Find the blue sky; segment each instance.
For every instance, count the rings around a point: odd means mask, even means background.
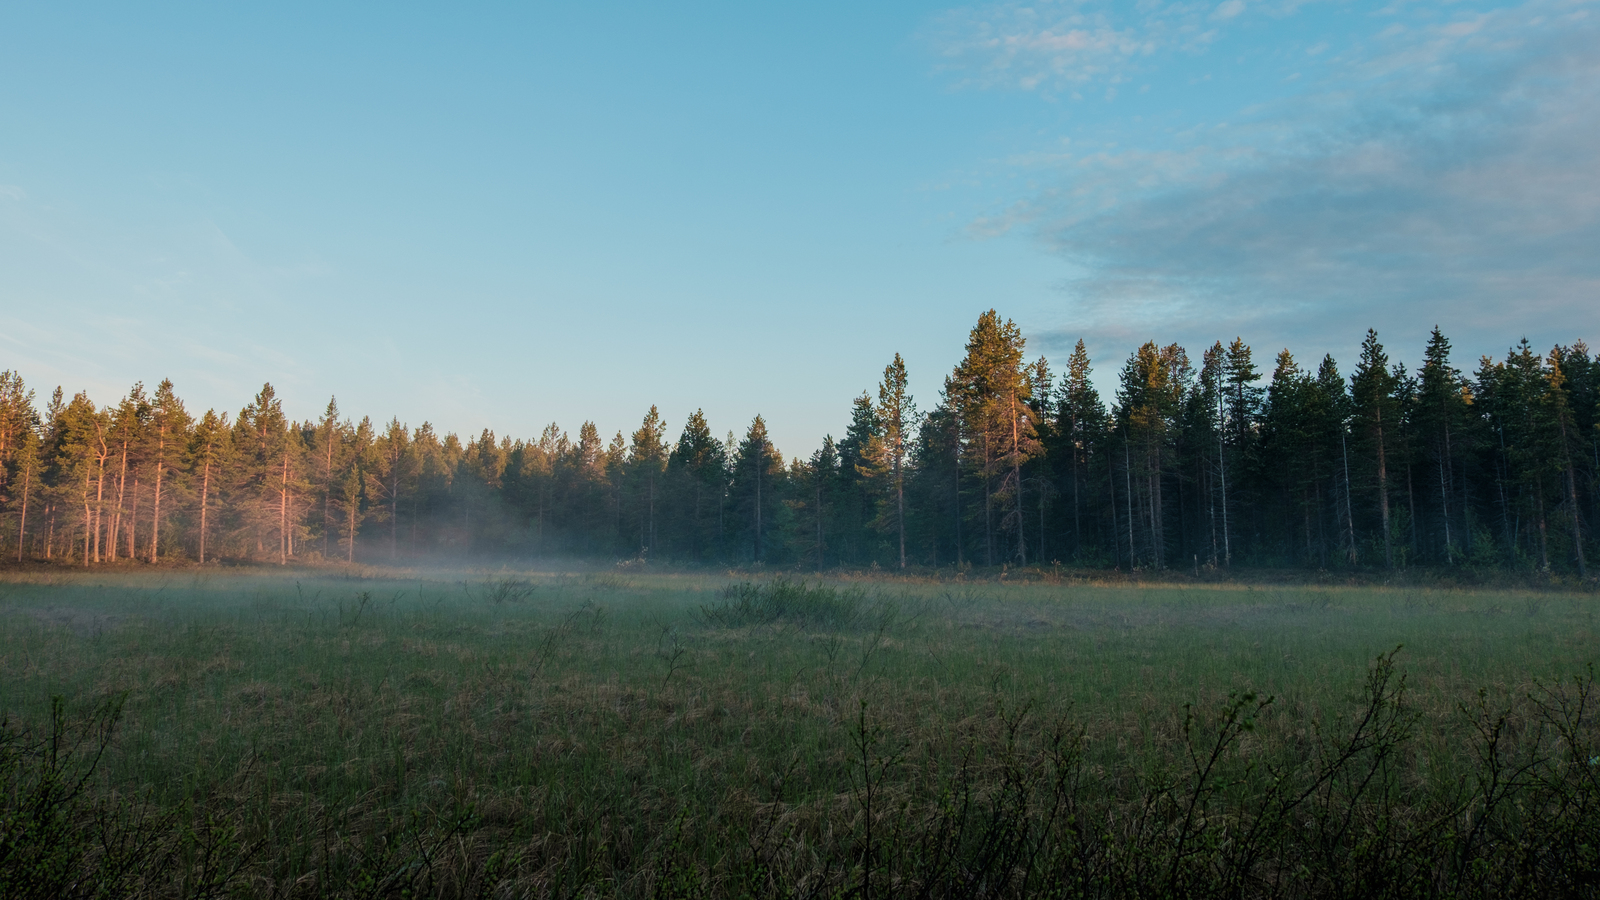
[[[992,306],[1022,325],[1033,351],[1060,360],[1084,337],[1105,380],[1147,338],[1199,348],[1241,334],[1266,366],[1283,345],[1308,362],[1332,351],[1347,370],[1366,327],[1376,327],[1396,358],[1413,361],[1435,322],[1454,340],[1463,367],[1526,334],[1537,346],[1595,338],[1600,310],[1600,3],[1380,3],[1225,0],[1220,3],[575,4],[387,7],[15,4],[0,9],[0,368],[16,368],[43,393],[58,383],[110,403],[134,381],[171,377],[191,406],[236,409],[270,380],[297,417],[315,416],[333,393],[346,413],[530,437],[548,422],[630,431],[654,402],[675,432],[697,406],[720,434],[764,413],[782,451],[803,455],[844,426],[850,401],[902,352],[923,407],[931,405],[977,314]]]

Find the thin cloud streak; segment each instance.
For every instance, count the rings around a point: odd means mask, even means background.
[[[1526,333],[1538,340],[1592,338],[1600,321],[1600,50],[1600,18],[1593,4],[1539,2],[1424,28],[1396,27],[1305,96],[1260,110],[1223,132],[1205,132],[1180,149],[1124,151],[1074,157],[1061,166],[1058,185],[970,226],[975,237],[1022,229],[1088,274],[1062,286],[1070,305],[1066,321],[1035,336],[1053,348],[1087,334],[1103,343],[1241,334],[1326,347],[1330,332],[1347,348],[1369,324],[1419,334],[1436,323],[1486,350]]]

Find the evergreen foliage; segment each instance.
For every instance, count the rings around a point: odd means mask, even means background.
[[[170,380],[149,391],[137,384],[111,406],[57,388],[43,405],[18,372],[0,371],[0,558],[92,566],[128,561],[396,561],[450,555],[513,558],[576,557],[818,568],[1062,564],[1090,567],[1194,569],[1245,566],[1396,569],[1411,566],[1542,571],[1586,577],[1600,503],[1600,363],[1581,340],[1540,355],[1525,340],[1466,374],[1454,361],[1449,339],[1435,327],[1414,374],[1394,362],[1372,330],[1348,379],[1330,356],[1311,369],[1284,348],[1265,376],[1245,341],[1215,342],[1194,364],[1184,347],[1145,342],[1122,363],[1109,405],[1092,382],[1093,363],[1080,340],[1057,378],[1044,358],[1026,363],[1026,343],[1018,326],[991,309],[981,315],[932,409],[917,410],[905,360],[896,353],[875,389],[852,400],[842,438],[828,437],[810,457],[785,459],[757,416],[742,439],[718,440],[700,410],[689,417],[675,439],[655,406],[632,433],[606,440],[590,421],[572,438],[555,423],[529,441],[484,431],[465,440],[423,425],[346,418],[333,398],[315,421],[291,422],[270,383],[238,412],[189,413]]]

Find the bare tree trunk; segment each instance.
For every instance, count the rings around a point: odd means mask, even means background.
[[[331,521],[331,473],[332,459],[337,426],[335,422],[329,420],[327,439],[325,443],[323,487],[324,485],[324,551],[323,555],[326,559],[330,555]]]
[[[1575,470],[1569,458],[1566,472],[1569,492],[1569,506],[1571,514],[1573,536],[1580,579],[1587,579],[1586,564],[1576,488]]]
[[[1441,511],[1444,527],[1445,553],[1447,565],[1453,565],[1454,561],[1453,543],[1450,526],[1450,517],[1448,497],[1449,492],[1443,457],[1440,457],[1438,467],[1441,495]]]
[[[755,533],[754,556],[756,561],[760,562],[762,558],[762,488],[764,461],[764,445],[757,446],[756,485]]]
[[[1394,565],[1393,547],[1390,531],[1390,511],[1387,484],[1387,473],[1384,434],[1380,407],[1376,413],[1377,458],[1381,520],[1386,561],[1386,566],[1392,569]]]
[[[200,528],[198,552],[199,561],[202,565],[206,560],[206,546],[208,519],[209,482],[211,471],[211,464],[209,457],[203,465],[203,470],[200,513]]]
[[[958,426],[955,445],[953,496],[953,504],[955,520],[955,554],[956,564],[959,569],[963,561],[963,549],[961,523],[962,517],[960,502],[960,481],[961,477],[960,468],[961,446],[959,430]]]
[[[87,568],[90,564],[93,555],[92,544],[97,545],[96,535],[94,533],[94,524],[92,504],[90,497],[90,487],[88,471],[86,471],[83,489],[84,519],[84,538],[83,549],[84,557],[83,564]]]
[[[120,542],[126,491],[127,471],[127,443],[124,439],[121,449],[121,457],[117,482],[117,502],[116,510],[113,516],[108,545],[108,559],[113,562],[117,559],[118,547]]]
[[[391,497],[391,562],[395,561],[397,557],[398,501],[399,493],[398,489],[399,469],[401,461],[398,455],[392,460],[390,493]]]
[[[156,461],[155,481],[153,487],[153,503],[152,530],[150,541],[149,561],[153,564],[157,562],[159,555],[160,520],[163,495],[165,460],[165,438],[166,430],[164,422],[158,433],[158,447]]]
[[[1224,436],[1226,430],[1223,411],[1223,400],[1219,389],[1218,422],[1218,459],[1220,483],[1222,522],[1223,561],[1225,566],[1231,566],[1231,544],[1228,511],[1228,494],[1226,474],[1226,456]]]
[[[1126,505],[1130,558],[1130,571],[1136,567],[1137,555],[1135,545],[1131,482],[1131,451],[1125,430],[1124,446],[1125,450],[1125,483]]]
[[[1013,478],[1016,486],[1015,508],[1017,517],[1017,532],[1019,564],[1024,568],[1027,564],[1027,560],[1023,508],[1023,485],[1020,476],[1020,456],[1018,416],[1016,408],[1016,396],[1013,392],[1011,399],[1011,414]]]
[[[1570,509],[1576,560],[1581,580],[1587,578],[1585,558],[1577,492],[1575,471],[1569,446],[1566,417],[1564,413],[1557,419],[1560,427],[1562,453],[1566,469],[1568,492],[1568,505]]]
[[[823,518],[824,514],[823,506],[822,476],[819,471],[816,475],[816,497],[815,520],[816,536],[815,541],[818,570],[824,568]]]
[[[1074,556],[1081,556],[1082,546],[1078,468],[1079,447],[1074,439],[1072,451],[1073,520],[1074,532]]]
[[[895,461],[895,474],[899,544],[900,568],[906,569],[905,511],[904,502],[902,465],[901,454],[897,453]]]
[[[23,559],[23,550],[25,542],[25,532],[31,484],[32,469],[24,466],[24,482],[19,522],[18,552],[17,557],[19,564]]]
[[[1545,572],[1550,569],[1548,550],[1547,527],[1543,500],[1542,481],[1541,477],[1536,476],[1535,483],[1535,493],[1541,567]]]
[[[1353,526],[1353,513],[1351,503],[1351,486],[1349,473],[1348,454],[1346,435],[1345,431],[1341,430],[1341,444],[1344,470],[1345,516],[1346,531],[1348,539],[1347,556],[1349,563],[1353,565],[1357,559],[1357,554]]]
[[[287,498],[288,490],[287,479],[289,467],[289,459],[286,452],[282,462],[282,472],[280,486],[280,565],[286,565],[289,552],[289,539],[287,527]]]
[[[132,504],[129,511],[127,535],[128,543],[128,550],[127,554],[129,559],[137,559],[137,529],[138,515],[137,510],[140,497],[140,481],[136,471],[133,481],[132,494]]]
[[[986,423],[986,432],[984,436],[984,497],[986,553],[986,566],[993,566],[994,543],[992,517],[992,449]]]

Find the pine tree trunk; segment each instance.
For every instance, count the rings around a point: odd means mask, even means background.
[[[159,556],[159,546],[161,503],[163,495],[165,459],[164,461],[165,427],[160,430],[158,441],[158,451],[156,463],[156,479],[154,484],[152,530],[150,541],[150,563],[155,564]]]
[[[1115,485],[1114,458],[1107,456],[1107,468],[1109,491],[1111,522],[1112,527],[1111,532],[1115,564],[1120,567],[1121,558],[1120,551],[1120,529],[1118,523]],[[1130,558],[1130,572],[1132,567]]]
[[[25,542],[26,526],[32,472],[30,468],[24,468],[24,483],[19,522],[18,552],[17,558],[19,563],[23,561],[23,550]]]
[[[1535,483],[1535,494],[1541,568],[1545,571],[1550,569],[1548,549],[1547,527],[1543,499],[1542,478],[1536,476]]]
[[[1345,501],[1344,506],[1347,541],[1347,558],[1349,563],[1353,565],[1357,560],[1356,542],[1353,526],[1353,513],[1351,499],[1351,487],[1349,470],[1347,440],[1347,432],[1341,429],[1341,443],[1344,473],[1344,487]]]
[[[1074,440],[1072,451],[1073,522],[1074,530],[1074,557],[1080,557],[1082,550],[1082,543],[1080,513],[1080,502],[1078,472],[1078,462],[1079,450]]]
[[[203,472],[200,511],[200,529],[198,550],[199,562],[204,565],[206,559],[206,547],[208,515],[209,482],[211,471],[211,465],[209,457],[203,466]]]
[[[816,511],[815,516],[817,569],[823,569],[824,565],[823,523],[822,476],[820,470],[816,475]]]
[[[992,449],[986,423],[986,432],[984,436],[984,465],[983,469],[984,493],[986,566],[993,567],[993,554],[994,546],[992,515]]]
[[[129,511],[129,526],[127,531],[128,541],[128,559],[137,559],[137,540],[138,504],[140,497],[140,480],[136,473],[133,480],[132,495],[132,505]]]
[[[117,506],[114,514],[108,547],[108,559],[113,562],[117,559],[118,549],[120,541],[125,501],[127,473],[127,444],[124,440],[121,449],[119,471],[117,482]]]
[[[1125,483],[1126,507],[1130,556],[1130,571],[1137,567],[1137,557],[1134,532],[1133,505],[1131,483],[1131,450],[1125,432]]]
[[[1231,566],[1231,547],[1228,508],[1228,493],[1226,473],[1226,453],[1224,437],[1226,430],[1220,390],[1219,389],[1218,426],[1218,457],[1222,518],[1223,561],[1225,566]]]
[[[900,568],[905,569],[907,565],[906,556],[905,521],[905,513],[903,487],[903,478],[901,472],[901,462],[897,455],[895,477],[896,483],[898,528],[899,532],[899,546]]]
[[[959,430],[956,437],[955,446],[953,496],[953,504],[955,520],[955,558],[958,569],[963,561],[963,548],[961,528],[962,518],[960,502],[960,437]]]
[[[102,546],[104,538],[104,493],[106,473],[105,462],[109,457],[108,453],[98,459],[98,476],[96,482],[96,493],[93,509],[93,554],[94,562],[98,563],[102,561]]]
[[[1411,559],[1416,560],[1420,553],[1418,538],[1417,522],[1411,465],[1407,461],[1406,468],[1407,504],[1410,523],[1409,527],[1411,546]]]
[[[1558,417],[1560,431],[1562,455],[1566,470],[1568,491],[1568,503],[1571,513],[1571,519],[1576,561],[1581,579],[1587,578],[1577,491],[1575,470],[1570,449],[1566,415],[1564,410]]]
[[[391,562],[397,560],[398,525],[398,502],[399,494],[398,485],[399,469],[401,462],[397,455],[393,462],[391,470],[391,484],[390,488],[391,500]]]
[[[1576,558],[1580,579],[1587,580],[1586,566],[1576,484],[1575,470],[1569,458],[1566,472],[1569,491],[1569,505],[1571,513],[1572,527]]]
[[[1020,566],[1027,567],[1027,558],[1023,510],[1023,485],[1020,476],[1020,462],[1021,454],[1019,439],[1018,417],[1016,407],[1016,395],[1013,393],[1011,401],[1011,415],[1013,474],[1016,490],[1015,507],[1017,519],[1018,556]],[[902,548],[902,568],[903,566],[903,546]]]
[[[287,526],[287,480],[289,463],[287,452],[282,461],[282,472],[280,486],[280,565],[286,565],[289,552],[289,544]]]
[[[764,447],[758,447],[757,452],[756,481],[755,526],[754,559],[760,563],[762,556],[762,476]]]
[[[1377,466],[1381,520],[1385,552],[1386,566],[1392,569],[1394,565],[1392,541],[1390,531],[1390,511],[1387,484],[1387,473],[1384,434],[1380,407],[1376,412]]]

